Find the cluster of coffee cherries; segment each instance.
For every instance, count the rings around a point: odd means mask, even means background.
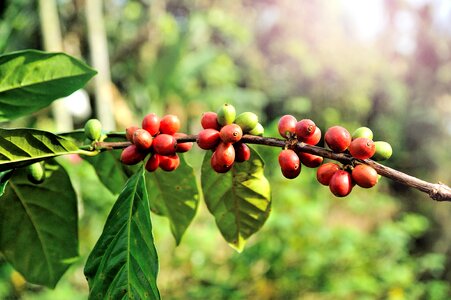
[[[217,112],[205,112],[201,118],[201,124],[203,128],[199,133],[197,143],[200,148],[206,150],[212,150],[213,154],[211,158],[211,167],[218,173],[225,173],[229,171],[235,162],[243,162],[249,160],[250,156],[250,149],[245,143],[241,142],[242,134],[263,135],[264,130],[263,127],[258,121],[258,116],[251,112],[244,112],[236,116],[236,111],[233,105],[229,104],[224,104],[219,108]]]
[[[173,171],[180,165],[180,159],[176,152],[186,152],[190,150],[192,146],[192,142],[182,143],[177,143],[177,138],[186,136],[186,134],[177,132],[180,128],[180,121],[177,116],[170,114],[166,115],[160,119],[155,113],[150,113],[145,116],[142,121],[142,128],[135,126],[126,127],[126,137],[132,144],[123,150],[121,156],[122,163],[129,165],[133,165],[145,160],[148,155],[150,155],[145,165],[147,171],[152,172],[160,168],[165,171]]]

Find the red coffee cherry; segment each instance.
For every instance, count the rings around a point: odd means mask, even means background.
[[[147,171],[152,172],[153,172],[158,169],[158,168],[160,161],[160,155],[155,153],[151,155],[146,163],[145,168]]]
[[[229,165],[225,165],[218,161],[216,152],[214,152],[211,158],[210,162],[212,169],[218,173],[225,173],[229,171],[232,168],[233,164]]]
[[[220,137],[223,143],[233,143],[237,142],[241,139],[243,134],[242,130],[240,126],[236,124],[230,124],[223,126],[220,131]]]
[[[342,152],[346,150],[349,146],[351,142],[351,136],[349,132],[344,128],[340,126],[333,126],[326,131],[325,136],[325,140],[330,149],[335,152]]]
[[[323,161],[323,157],[315,155],[308,153],[302,152],[298,152],[300,153],[297,153],[302,164],[310,168],[315,168],[319,167],[322,163]]]
[[[173,135],[180,129],[180,121],[178,117],[174,115],[170,114],[168,114],[163,117],[160,121],[160,133],[166,134]]]
[[[296,123],[295,130],[298,140],[303,140],[308,138],[312,136],[314,133],[316,129],[316,125],[312,120],[308,119],[304,119]]]
[[[328,186],[333,175],[336,171],[340,170],[340,166],[334,163],[326,163],[322,165],[317,169],[317,181],[323,185]]]
[[[217,117],[217,113],[213,112],[206,112],[202,114],[201,120],[201,124],[204,129],[214,129],[219,131],[220,127]]]
[[[185,152],[189,151],[192,147],[193,143],[192,142],[188,142],[180,143],[177,142],[176,147],[176,152],[182,153]],[[175,133],[174,136],[176,138],[186,137],[188,135],[184,133]]]
[[[121,161],[123,164],[130,165],[134,165],[140,162],[145,158],[147,154],[144,152],[139,150],[136,146],[137,145],[130,145],[123,150],[121,154]]]
[[[313,135],[307,138],[303,139],[301,139],[301,141],[307,144],[312,145],[317,145],[321,139],[321,131],[318,126],[316,128]]]
[[[337,170],[332,176],[330,180],[329,185],[330,190],[335,196],[340,197],[344,197],[348,195],[351,191],[353,186],[351,175],[347,172],[343,170]]]
[[[143,129],[136,129],[133,135],[133,143],[138,149],[143,150],[147,150],[151,148],[153,138],[152,137],[149,132]]]
[[[370,188],[377,184],[378,180],[378,175],[375,169],[367,165],[359,164],[352,170],[352,178],[356,184],[363,188]]]
[[[349,146],[348,150],[353,157],[359,159],[367,159],[373,156],[376,150],[376,146],[372,140],[368,138],[361,137],[353,140]]]
[[[163,170],[168,172],[173,171],[180,165],[180,159],[178,155],[177,154],[173,154],[168,156],[160,155],[159,160],[159,167]]]
[[[140,128],[137,126],[131,126],[127,128],[126,129],[126,139],[131,142],[133,143],[133,135],[136,130]]]
[[[289,149],[286,149],[281,151],[278,158],[279,164],[280,165],[283,176],[289,179],[293,179],[295,178],[300,174],[301,170],[301,164],[298,156],[293,150]]]
[[[235,149],[235,161],[238,162],[242,162],[246,161],[250,159],[251,153],[249,147],[244,143],[239,142],[234,144],[233,145]]]
[[[225,143],[221,142],[219,144],[214,152],[216,161],[218,164],[224,166],[222,167],[227,167],[232,166],[235,160],[235,150],[232,143]]]
[[[279,119],[278,128],[279,133],[283,138],[287,138],[290,136],[288,135],[293,136],[295,133],[295,129],[297,121],[295,117],[291,115],[284,115]]]
[[[197,143],[200,148],[206,150],[214,149],[219,144],[220,140],[220,132],[214,129],[205,129],[201,131],[200,131],[198,136]]]
[[[142,124],[142,128],[147,131],[153,136],[155,136],[159,131],[160,121],[157,115],[153,113],[150,113],[143,118]]]
[[[166,134],[159,134],[154,138],[153,143],[153,148],[155,152],[161,155],[171,155],[175,154],[176,150],[176,140],[174,136]]]

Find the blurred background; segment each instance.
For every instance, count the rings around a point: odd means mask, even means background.
[[[100,72],[86,88],[36,114],[2,126],[25,126],[57,131],[79,128],[91,117],[99,118],[107,129],[124,130],[128,125],[137,124],[149,112],[177,114],[181,119],[186,133],[199,132],[201,111],[216,110],[223,102],[233,103],[239,112],[252,111],[258,114],[268,136],[278,137],[277,122],[281,115],[291,114],[299,119],[311,117],[322,130],[339,123],[351,132],[361,126],[372,127],[376,140],[386,140],[393,146],[394,156],[385,164],[431,182],[451,183],[451,5],[449,0],[261,0],[208,1],[204,0],[39,0],[0,0],[0,53],[29,48],[65,52],[84,60]],[[266,174],[272,185],[273,207],[271,216],[261,231],[250,239],[242,254],[235,253],[222,239],[203,202],[180,246],[176,248],[165,219],[153,215],[156,244],[160,257],[159,285],[162,296],[168,299],[451,299],[451,204],[432,201],[425,195],[386,179],[370,190],[356,189],[345,199],[336,198],[315,180],[315,170],[304,168],[300,177],[291,181],[282,178],[276,161],[279,149],[257,148],[267,163]],[[83,161],[72,160],[68,169],[80,199],[80,259],[65,275],[54,290],[29,284],[0,257],[0,299],[87,299],[88,289],[82,266],[101,232],[105,219],[116,198],[99,181],[92,167]],[[199,173],[203,153],[196,146],[186,157]]]

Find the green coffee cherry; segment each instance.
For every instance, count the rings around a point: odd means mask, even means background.
[[[218,122],[221,126],[226,126],[224,125],[232,124],[234,121],[236,116],[236,112],[234,106],[230,104],[225,104],[221,106],[217,112],[217,116]]]
[[[373,160],[382,161],[382,160],[386,160],[390,158],[392,154],[392,148],[390,144],[384,141],[378,141],[374,142],[376,150],[375,154],[372,157]]]
[[[45,181],[45,170],[43,165],[40,161],[36,163],[32,164],[27,167],[27,177],[29,181],[35,184],[39,184]]]
[[[373,133],[370,128],[366,127],[360,127],[355,130],[352,135],[352,139],[361,138],[367,138],[371,140],[373,139]]]
[[[102,126],[99,120],[95,119],[91,119],[87,121],[84,128],[85,132],[85,135],[91,140],[98,141],[101,136],[102,130]]]
[[[264,128],[259,122],[253,129],[248,132],[249,134],[259,136],[263,136],[264,130]]]
[[[237,116],[234,123],[240,126],[243,132],[247,133],[248,132],[255,128],[258,123],[258,116],[255,114],[251,112],[244,112]]]

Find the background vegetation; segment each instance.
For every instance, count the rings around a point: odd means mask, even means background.
[[[339,123],[351,131],[360,126],[368,126],[374,130],[376,139],[389,141],[395,150],[389,166],[430,181],[451,183],[451,67],[451,8],[448,1],[409,1],[405,0],[361,1],[290,0],[238,1],[104,0],[104,15],[96,22],[105,26],[109,75],[108,95],[117,129],[139,123],[142,116],[150,112],[177,114],[183,121],[185,132],[196,133],[200,128],[199,119],[202,111],[214,110],[224,102],[233,103],[239,112],[252,111],[259,115],[266,128],[265,136],[277,136],[276,124],[282,114],[311,118],[323,129]],[[277,165],[277,149],[259,148],[267,163],[266,171],[273,188],[273,207],[271,216],[261,232],[250,240],[243,253],[235,253],[221,238],[203,204],[180,246],[176,248],[165,219],[154,216],[155,239],[161,262],[159,284],[162,296],[167,299],[448,299],[451,294],[451,206],[447,203],[436,203],[421,194],[384,179],[372,190],[357,189],[346,199],[335,199],[328,190],[316,182],[314,170],[303,169],[300,177],[292,181],[283,179]],[[79,194],[80,234],[80,259],[63,278],[55,290],[44,289],[24,282],[21,276],[0,258],[0,298],[21,299],[86,299],[88,290],[82,269],[88,254],[101,232],[102,226],[115,198],[98,180],[90,165],[73,157],[64,161]],[[45,31],[43,23],[52,21],[41,17],[38,7],[45,1],[9,0],[0,9],[0,51],[4,53],[25,48],[44,49]],[[62,50],[92,63],[96,58],[87,24],[92,12],[84,1],[59,0],[57,6]],[[90,117],[106,118],[95,103],[101,100],[93,83],[87,90],[90,98],[89,106],[79,97],[63,100],[72,120],[70,126],[80,127]],[[52,110],[46,110],[2,127],[28,126],[49,130],[60,129]],[[186,157],[199,172],[203,153],[197,147]]]

